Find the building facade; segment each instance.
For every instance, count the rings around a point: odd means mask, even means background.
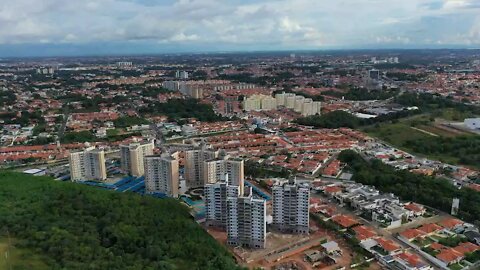
[[[248,195],[244,195],[240,197],[231,197],[227,199],[228,218],[227,225],[227,244],[234,246],[241,246],[251,248],[265,248],[266,230],[266,201],[262,199],[254,199],[252,196],[251,187],[247,191]]]
[[[154,145],[153,141],[146,143],[133,143],[129,145],[121,145],[120,147],[121,163],[121,167],[125,172],[134,176],[140,176],[144,175],[144,157],[147,156],[153,155]]]
[[[238,197],[240,194],[240,190],[239,186],[228,185],[228,181],[222,181],[224,182],[210,183],[205,185],[204,193],[205,199],[205,208],[206,224],[209,226],[215,226],[219,227],[226,228],[228,219],[227,198]]]
[[[309,233],[309,195],[310,193],[309,188],[300,186],[293,181],[290,181],[281,185],[277,185],[272,188],[273,198],[273,226],[277,229],[284,232],[307,234]]]
[[[243,109],[246,111],[256,111],[269,110],[273,110],[277,109],[277,99],[274,97],[267,95],[253,95],[251,96],[246,98],[243,102]]]
[[[145,184],[147,193],[162,193],[174,198],[178,197],[179,193],[179,161],[178,152],[171,154],[165,153],[159,156],[146,156],[144,164],[145,164]]]
[[[95,149],[95,147],[90,147],[82,151],[79,151],[70,153],[69,158],[71,181],[91,180],[99,180],[101,181],[106,180],[107,176],[106,172],[105,157],[104,151],[99,149]]]
[[[188,188],[196,188],[203,187],[207,183],[204,179],[204,161],[213,159],[218,156],[218,151],[211,150],[206,148],[205,146],[201,146],[200,149],[191,150],[185,151],[185,176],[186,184]]]
[[[241,194],[243,194],[244,186],[244,161],[241,159],[234,159],[227,156],[209,160],[205,160],[203,166],[204,180],[206,184],[212,184],[222,180],[227,176],[226,178],[229,185],[238,186],[240,189]]]

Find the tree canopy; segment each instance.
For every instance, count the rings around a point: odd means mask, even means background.
[[[57,182],[48,177],[35,177],[17,173],[2,171],[0,175],[0,228],[2,236],[10,235],[15,241],[15,246],[22,249],[29,249],[42,256],[50,269],[208,269],[238,269],[231,255],[190,218],[187,208],[174,199],[161,199],[129,193],[119,193],[67,182]]]
[[[213,110],[212,106],[208,104],[199,103],[196,99],[171,99],[164,103],[151,103],[148,107],[139,109],[142,114],[156,114],[165,115],[170,118],[176,120],[183,118],[195,118],[201,121],[205,121],[210,122],[222,120],[222,117],[218,116]]]

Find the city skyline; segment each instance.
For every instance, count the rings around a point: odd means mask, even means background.
[[[379,0],[343,1],[334,2],[308,0],[296,1],[271,0],[245,1],[188,0],[169,1],[127,0],[94,1],[65,3],[55,0],[45,0],[35,4],[30,0],[20,0],[13,3],[0,4],[0,21],[4,26],[0,32],[0,57],[104,55],[234,51],[358,49],[421,48],[478,48],[480,44],[480,5],[472,0],[419,0],[397,1],[384,5]]]

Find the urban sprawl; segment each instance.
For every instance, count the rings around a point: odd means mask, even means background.
[[[474,201],[480,190],[480,55],[477,51],[440,50],[427,54],[413,51],[374,51],[167,55],[162,56],[25,59],[0,59],[0,167],[33,175],[50,175],[58,181],[70,181],[116,192],[130,192],[159,199],[174,198],[188,207],[193,218],[214,238],[228,248],[241,266],[269,269],[392,269],[415,270],[440,269],[480,269],[480,201]],[[445,197],[432,195],[437,183]]]

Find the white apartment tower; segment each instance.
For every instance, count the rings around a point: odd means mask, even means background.
[[[186,183],[188,188],[195,188],[204,187],[206,182],[204,179],[204,161],[213,159],[218,156],[218,151],[210,150],[203,145],[198,149],[185,151],[185,177]]]
[[[300,186],[292,180],[282,185],[277,185],[272,188],[273,198],[273,226],[282,232],[308,234],[309,232],[309,188]]]
[[[121,163],[121,168],[126,172],[134,176],[140,176],[144,175],[144,157],[147,156],[153,155],[154,145],[153,141],[146,143],[133,143],[129,145],[120,145]]]
[[[262,199],[253,199],[251,188],[246,189],[247,194],[240,197],[231,197],[227,199],[228,218],[227,225],[227,244],[235,246],[242,246],[252,248],[265,248],[266,230],[266,201]]]
[[[145,168],[145,184],[147,193],[156,193],[154,192],[163,193],[174,198],[178,197],[179,183],[179,161],[178,152],[171,154],[165,153],[159,156],[146,156],[144,164]]]
[[[237,186],[229,185],[227,180],[221,182],[213,183],[207,183],[204,188],[205,204],[205,208],[206,224],[209,226],[215,226],[219,227],[226,228],[228,219],[227,199],[229,198],[238,197],[240,194],[240,188]],[[225,178],[229,178],[226,175]]]
[[[243,194],[244,188],[244,163],[243,159],[239,159],[229,158],[228,156],[224,156],[215,159],[204,161],[204,167],[203,171],[204,175],[204,180],[206,184],[211,184],[215,183],[224,179],[226,174],[226,180],[229,185],[238,186],[240,189],[240,193]]]
[[[70,173],[72,181],[86,180],[106,180],[107,176],[106,172],[105,157],[104,151],[99,149],[95,149],[95,147],[89,147],[82,151],[72,152],[70,153],[69,157]]]

